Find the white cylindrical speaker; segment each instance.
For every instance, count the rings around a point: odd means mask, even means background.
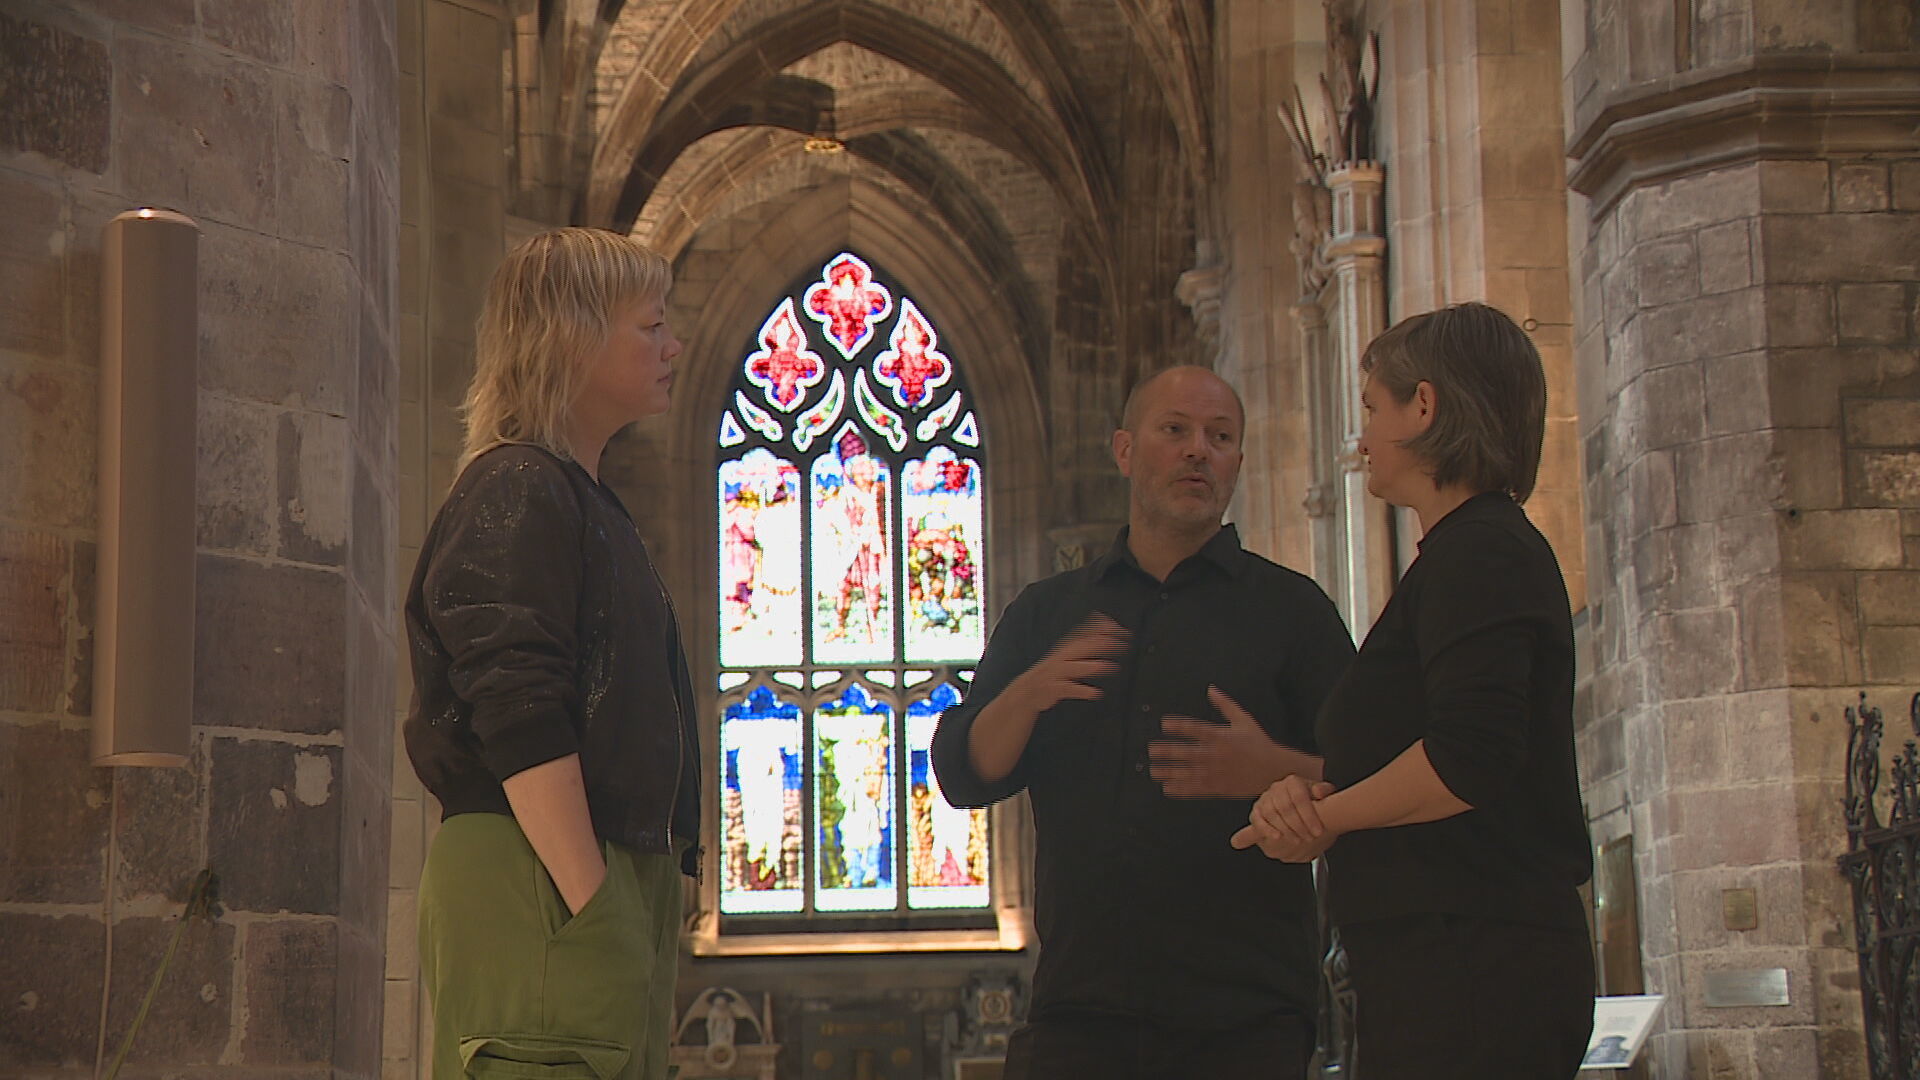
[[[94,648],[93,759],[96,765],[185,765],[189,753],[193,705],[195,612],[198,227],[190,218],[171,211],[144,209],[119,214],[103,229],[99,447],[99,527]]]

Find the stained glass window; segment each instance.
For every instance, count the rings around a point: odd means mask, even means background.
[[[985,486],[981,419],[959,362],[946,352],[932,316],[856,254],[842,252],[787,290],[745,345],[717,430],[718,603],[723,931],[747,932],[798,916],[829,930],[837,920],[904,917],[910,925],[991,912],[988,815],[947,805],[930,764],[930,742],[940,714],[960,700],[985,641]]]

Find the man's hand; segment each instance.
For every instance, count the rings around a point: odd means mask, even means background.
[[[1181,716],[1164,716],[1161,726],[1166,737],[1150,743],[1151,775],[1168,797],[1258,796],[1280,778],[1300,771],[1318,777],[1318,759],[1275,743],[1244,708],[1215,686],[1208,687],[1208,698],[1228,723],[1223,725]]]
[[[1096,700],[1103,694],[1090,680],[1117,673],[1121,666],[1114,658],[1126,652],[1129,636],[1128,631],[1107,614],[1095,612],[1077,628],[1064,637],[1048,654],[1010,683],[1003,695],[1019,703],[1020,707],[1037,715],[1065,700]]]
[[[1338,835],[1324,824],[1315,804],[1335,792],[1333,784],[1310,781],[1296,774],[1275,783],[1258,799],[1249,817],[1249,825],[1235,833],[1230,842],[1236,850],[1258,845],[1268,857],[1288,862],[1309,862],[1330,847]]]
[[[968,738],[968,760],[979,779],[991,783],[1007,777],[1021,759],[1040,714],[1065,700],[1096,700],[1103,691],[1091,681],[1120,671],[1120,664],[1112,658],[1125,653],[1129,633],[1111,617],[1097,611],[1030,668],[1012,680],[1000,694],[985,705],[975,719]]]

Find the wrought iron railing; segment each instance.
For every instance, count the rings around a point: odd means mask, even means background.
[[[1880,709],[1867,704],[1864,692],[1858,705],[1846,709],[1848,735],[1845,816],[1849,847],[1838,866],[1851,884],[1870,1070],[1874,1080],[1920,1080],[1920,744],[1920,693],[1909,704],[1913,734],[1886,770],[1892,787],[1884,799],[1879,795],[1884,720]],[[1882,804],[1887,808],[1885,822],[1879,817]]]

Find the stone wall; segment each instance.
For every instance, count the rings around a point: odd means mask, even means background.
[[[1632,1],[1581,4],[1567,30],[1566,100],[1576,164],[1577,349],[1592,566],[1593,683],[1581,702],[1580,752],[1597,841],[1633,843],[1648,989],[1670,999],[1652,1065],[1656,1077],[1866,1076],[1848,894],[1832,862],[1843,848],[1844,709],[1864,686],[1876,703],[1900,709],[1920,681],[1920,514],[1920,378],[1914,305],[1920,263],[1920,169],[1910,139],[1920,100],[1907,20],[1881,20],[1883,4],[1843,3],[1826,12],[1770,2],[1722,4],[1675,25],[1672,5]],[[1790,1005],[1713,1008],[1704,992],[1709,972],[1786,969]],[[1728,917],[1727,901],[1753,899],[1758,925]]]
[[[192,920],[128,1059],[128,1076],[163,1066],[200,1075],[377,1075],[393,683],[394,245],[398,168],[392,10],[382,3],[24,2],[0,14],[0,436],[0,835],[0,1073],[91,1076],[120,1049],[201,868],[217,876],[217,918]],[[98,293],[101,226],[118,211],[146,205],[178,209],[199,221],[198,584],[193,752],[186,768],[94,768],[89,761],[97,433]]]

